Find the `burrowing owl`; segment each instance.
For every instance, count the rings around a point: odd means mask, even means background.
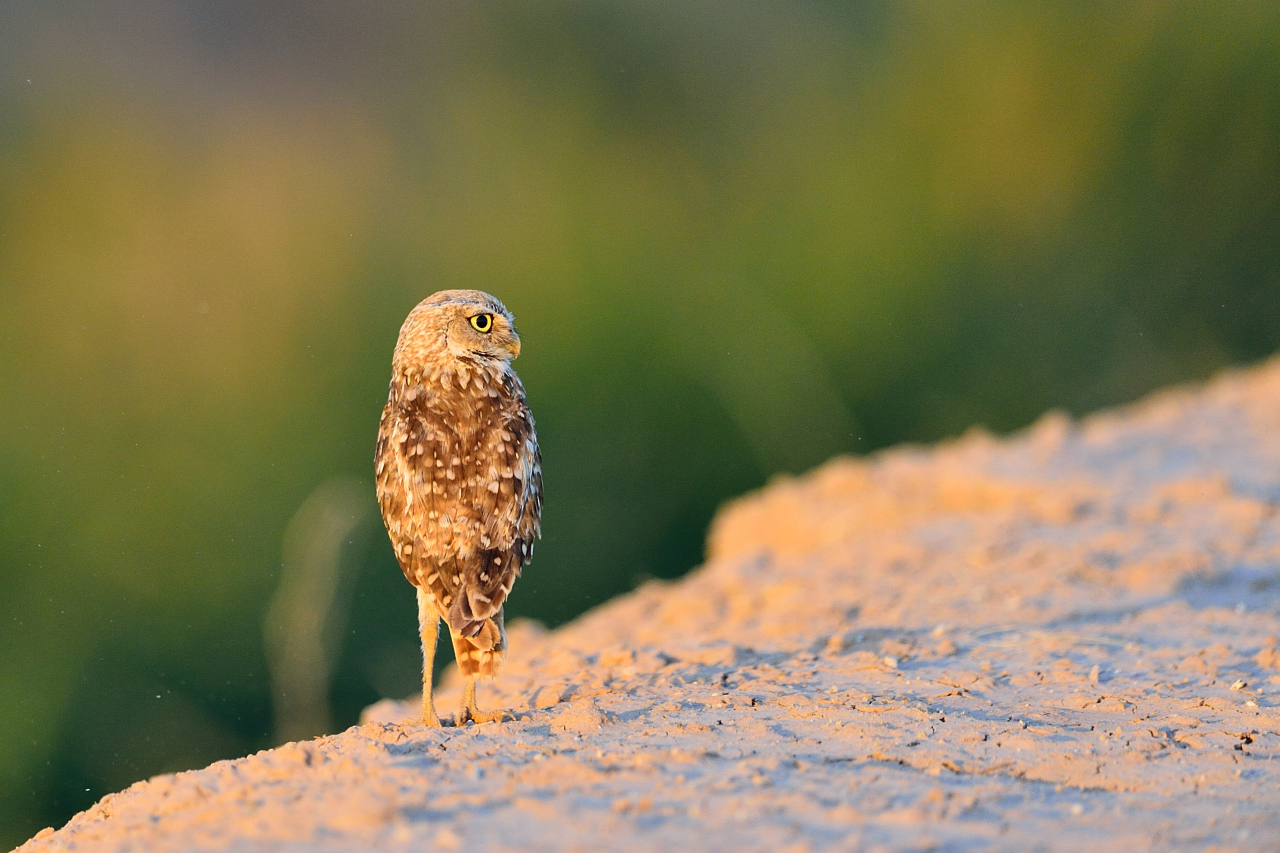
[[[475,704],[475,679],[496,676],[507,652],[502,606],[532,552],[540,531],[542,484],[540,453],[523,386],[510,365],[521,349],[511,313],[495,297],[477,290],[452,290],[435,293],[413,309],[403,324],[394,352],[389,397],[381,417],[376,450],[377,493],[384,521],[405,577],[416,587],[424,659],[422,722],[440,726],[432,698],[432,673],[439,619],[445,619],[452,637],[458,667],[466,679],[466,694],[457,724],[502,719],[502,712],[480,713]]]

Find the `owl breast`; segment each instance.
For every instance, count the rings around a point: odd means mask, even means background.
[[[532,553],[540,528],[542,482],[540,458],[533,422],[520,381],[509,369],[495,375],[471,374],[461,388],[455,376],[436,382],[420,377],[395,377],[380,425],[376,457],[378,499],[401,567],[409,581],[424,590],[453,630],[471,637],[501,607]]]

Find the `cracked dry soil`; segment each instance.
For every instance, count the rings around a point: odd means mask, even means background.
[[[1276,846],[1280,835],[1280,648],[1280,360],[1191,388],[1166,391],[1136,405],[1075,422],[1056,413],[1008,440],[976,432],[934,448],[897,448],[866,459],[837,459],[801,478],[781,480],[724,508],[712,528],[706,564],[680,582],[648,584],[551,633],[528,623],[512,626],[512,661],[484,700],[517,710],[515,722],[430,731],[412,723],[415,703],[381,702],[344,733],[139,783],[25,844],[23,851],[452,849],[488,850],[843,849],[1214,849]],[[447,677],[439,705],[453,707],[459,686]]]

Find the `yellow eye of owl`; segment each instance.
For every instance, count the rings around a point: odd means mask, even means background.
[[[483,313],[470,317],[470,324],[478,331],[485,334],[489,333],[492,329],[493,325],[493,315],[487,313]]]

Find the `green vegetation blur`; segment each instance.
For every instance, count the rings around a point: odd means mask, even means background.
[[[975,424],[1012,431],[1051,407],[1083,412],[1266,355],[1280,345],[1280,6],[1270,3],[631,2],[604,0],[473,3],[7,2],[0,7],[0,843],[14,843],[137,780],[274,745],[267,642],[291,518],[326,483],[355,481],[355,498],[325,606],[328,721],[341,729],[377,698],[413,694],[419,680],[415,606],[373,507],[371,456],[395,336],[408,309],[436,289],[473,286],[495,293],[515,312],[525,345],[518,366],[538,422],[546,468],[545,536],[507,611],[555,625],[649,577],[674,577],[696,565],[714,508],[779,472],[799,472],[835,455],[952,436]]]

